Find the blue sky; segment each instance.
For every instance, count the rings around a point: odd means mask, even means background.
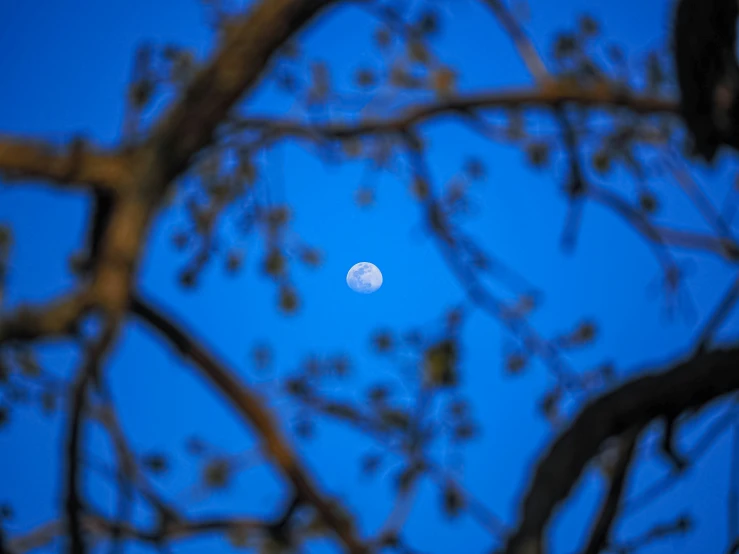
[[[249,353],[255,344],[268,341],[275,348],[275,377],[290,374],[307,354],[349,353],[353,362],[353,379],[327,392],[361,400],[364,384],[397,379],[394,366],[370,353],[369,336],[377,328],[429,327],[465,296],[424,230],[406,182],[387,175],[377,181],[377,206],[360,210],[353,199],[363,174],[360,164],[327,166],[299,145],[287,143],[263,157],[275,194],[294,206],[294,232],[325,253],[325,263],[318,269],[295,268],[295,281],[304,303],[296,316],[286,317],[275,309],[275,286],[260,275],[260,240],[248,240],[245,271],[232,278],[217,261],[206,270],[197,291],[180,290],[175,280],[184,260],[171,246],[170,235],[183,220],[176,206],[163,212],[153,228],[138,282],[147,295],[176,314],[245,379],[267,390],[270,381],[249,371]],[[665,321],[663,301],[644,292],[660,271],[646,243],[613,214],[596,205],[587,206],[576,253],[564,256],[558,242],[567,211],[556,179],[565,165],[543,174],[529,170],[518,148],[487,143],[449,120],[424,129],[430,142],[429,163],[438,184],[452,177],[470,153],[486,161],[487,177],[473,188],[481,210],[465,226],[486,248],[544,292],[546,302],[531,320],[544,336],[567,330],[583,317],[597,317],[600,338],[594,347],[572,356],[572,364],[582,371],[610,359],[622,374],[685,353],[701,322],[731,281],[729,267],[712,257],[677,253],[678,260],[692,260],[696,268],[687,280],[697,317]],[[49,1],[0,3],[0,132],[27,134],[62,142],[78,131],[105,145],[119,137],[132,55],[141,40],[189,46],[202,58],[210,51],[211,39],[198,1]],[[253,437],[195,372],[142,327],[129,324],[107,370],[124,429],[137,452],[166,451],[176,455],[171,472],[156,482],[169,498],[183,502],[189,514],[260,513],[284,494],[272,470],[262,464],[240,474],[228,494],[194,494],[199,467],[180,452],[188,435],[201,435],[223,452],[235,454],[254,447]],[[476,311],[465,324],[461,394],[469,400],[484,434],[465,449],[462,479],[469,490],[510,525],[534,460],[553,435],[535,407],[552,380],[539,362],[517,378],[505,375],[501,354],[507,339],[499,324]],[[66,258],[82,243],[87,205],[83,196],[32,186],[0,187],[0,222],[12,225],[15,236],[4,304],[51,299],[71,287]],[[57,515],[61,500],[59,454],[63,446],[64,414],[48,417],[31,405],[13,411],[11,423],[0,432],[0,470],[0,500],[10,500],[17,513],[10,530],[25,531]],[[690,508],[697,528],[685,539],[660,541],[643,553],[719,552],[727,547],[726,490],[729,472],[730,434],[724,434],[678,488],[618,526],[619,537],[629,538]],[[392,465],[375,481],[358,479],[357,460],[372,444],[343,426],[324,422],[312,442],[295,442],[324,489],[338,496],[359,515],[364,534],[375,531],[392,508]],[[446,24],[437,51],[444,60],[462,68],[461,90],[530,84],[530,79],[506,37],[475,2],[460,1]],[[623,45],[636,62],[645,50],[665,44],[671,3],[625,1],[594,4],[581,0],[556,3],[532,0],[528,28],[546,54],[553,32],[571,25],[577,15],[589,9],[602,23],[605,35]],[[373,59],[369,41],[374,28],[356,8],[345,8],[325,17],[304,36],[306,52],[329,63],[340,81],[361,61]],[[422,552],[477,552],[489,547],[492,539],[468,516],[449,524],[439,512],[436,488],[425,481],[409,520],[406,537]],[[576,551],[599,498],[600,479],[590,474],[554,523],[551,537],[559,552]],[[372,296],[355,294],[344,285],[346,271],[358,261],[373,261],[383,271],[384,286]],[[703,224],[665,184],[655,185],[666,201],[664,221],[700,229]],[[69,377],[77,359],[69,348],[44,348],[42,360],[49,373]],[[255,113],[284,113],[286,100],[266,85],[245,105]],[[629,480],[632,494],[660,477],[668,468],[652,454]],[[714,201],[724,197],[733,166],[698,173]],[[114,488],[106,481],[91,475],[87,486],[103,510],[114,505]],[[230,551],[225,539],[204,539],[175,547],[175,552]],[[683,428],[685,445],[692,444],[715,415],[715,411]],[[112,459],[106,438],[94,431],[89,447],[103,460]],[[610,185],[623,192],[634,187],[619,175]],[[734,315],[723,328],[728,338],[739,322]],[[270,401],[281,415],[289,412],[276,396]],[[326,544],[307,551],[332,552]],[[137,516],[145,523],[149,514],[142,508]]]

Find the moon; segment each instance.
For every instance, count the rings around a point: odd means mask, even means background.
[[[369,294],[374,292],[382,286],[383,280],[382,272],[373,264],[368,262],[360,262],[351,267],[346,277],[347,285],[354,291],[363,294]]]

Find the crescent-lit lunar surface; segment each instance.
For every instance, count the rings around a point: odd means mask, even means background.
[[[364,294],[369,294],[379,289],[382,285],[383,281],[383,277],[381,272],[374,264],[367,262],[360,262],[351,267],[347,275],[346,280],[349,287],[356,292]]]

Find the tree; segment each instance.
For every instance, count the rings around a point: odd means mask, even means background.
[[[731,153],[723,150],[712,165],[691,159],[690,139],[681,124],[669,41],[649,52],[609,41],[596,18],[578,13],[568,28],[528,33],[524,4],[496,0],[393,2],[314,0],[255,0],[242,7],[212,0],[203,5],[212,28],[210,53],[200,56],[197,44],[143,43],[134,55],[123,128],[111,145],[76,135],[66,145],[6,132],[0,141],[0,164],[5,190],[17,203],[42,183],[53,187],[53,202],[81,191],[91,203],[82,255],[64,251],[72,272],[45,273],[41,282],[68,282],[49,299],[18,292],[17,256],[34,256],[29,235],[7,226],[0,242],[7,289],[0,327],[1,419],[17,460],[27,459],[14,428],[30,421],[38,405],[63,426],[48,432],[59,439],[60,460],[40,460],[59,471],[60,502],[49,490],[29,492],[31,475],[3,475],[12,497],[3,509],[2,550],[16,553],[41,548],[83,553],[105,545],[159,549],[209,535],[229,537],[231,547],[275,551],[415,552],[419,542],[434,549],[435,533],[414,528],[412,513],[458,522],[458,548],[522,554],[550,551],[633,552],[692,529],[694,513],[678,512],[646,529],[622,519],[657,500],[706,459],[709,448],[733,426],[733,455],[722,449],[728,497],[713,489],[679,499],[712,506],[727,535],[718,536],[698,517],[695,542],[735,553],[739,547],[739,442],[734,393],[739,387],[739,347],[730,322],[737,294],[739,249],[732,224],[736,196]],[[362,181],[352,192],[363,215],[393,202],[401,217],[418,250],[401,250],[396,236],[381,247],[401,259],[445,262],[424,273],[439,304],[412,298],[413,278],[402,291],[385,285],[382,315],[351,297],[319,297],[309,272],[336,253],[324,252],[296,232],[301,213],[331,220],[343,209],[337,186],[323,187],[292,171],[320,161]],[[308,353],[296,369],[277,368],[305,331],[337,333],[349,314],[386,323],[369,337],[376,358],[322,351]],[[655,261],[662,306],[687,316],[657,330],[650,322],[662,307],[635,297],[625,307],[622,276],[640,280]],[[516,59],[463,45],[460,24],[508,39]],[[171,435],[191,434],[183,454],[147,446],[158,436],[136,437],[128,430],[154,428],[169,418]],[[336,490],[334,459],[357,461],[375,489]],[[639,347],[608,335],[609,313],[592,313],[588,302],[610,295],[609,310],[624,311],[625,337],[647,337]],[[255,295],[243,321],[234,312],[240,301],[213,268],[219,264]],[[212,499],[208,516],[176,493],[195,468],[200,472],[194,494]],[[178,292],[167,287],[172,260],[157,258],[164,236],[186,262],[177,270]],[[547,268],[553,216],[563,224],[556,267]],[[252,339],[266,329],[275,334],[251,345],[249,364],[239,363],[242,327]],[[561,268],[580,254],[577,271],[585,280],[599,274],[604,281],[564,282]],[[194,389],[229,409],[178,404]],[[459,459],[468,452],[486,475],[464,476]],[[562,540],[552,538],[555,519],[568,511],[572,516]],[[36,227],[43,212],[21,211],[10,202],[10,211]],[[506,455],[520,464],[536,451],[535,463],[510,476]],[[535,420],[520,421],[514,405],[540,407]],[[503,217],[519,209],[524,214],[490,228],[490,210]],[[260,310],[267,290],[274,294],[278,316]],[[158,385],[144,376],[160,363],[168,376]],[[47,245],[67,229],[33,230]],[[490,488],[517,488],[515,507]],[[53,501],[57,516],[42,523],[35,516]],[[539,271],[533,276],[504,260],[515,257]],[[301,186],[297,201],[284,192],[288,180]],[[584,489],[588,507],[565,506]],[[424,502],[432,484],[439,499],[438,510]],[[391,379],[372,376],[375,367],[394,368]],[[219,432],[234,419],[247,431]],[[188,368],[199,377],[195,389],[184,380]],[[11,517],[18,502],[37,507]],[[162,348],[179,356],[176,364],[161,355]],[[347,220],[328,234],[348,233]],[[302,314],[321,315],[289,327]],[[471,532],[463,515],[480,525]],[[535,238],[542,251],[528,253]],[[501,330],[491,339],[489,322]],[[433,307],[433,321],[420,320]]]

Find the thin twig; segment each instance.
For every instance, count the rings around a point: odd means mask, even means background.
[[[631,430],[621,437],[622,444],[619,445],[619,452],[612,476],[608,495],[604,501],[596,522],[590,534],[590,538],[582,554],[598,554],[609,541],[610,532],[620,510],[627,472],[633,456],[640,431],[638,428]]]
[[[541,57],[533,43],[520,24],[502,0],[483,0],[486,5],[491,9],[503,27],[506,32],[511,38],[520,55],[530,72],[538,82],[543,82],[550,79],[550,75]]]
[[[640,536],[626,542],[622,542],[615,544],[609,544],[605,550],[607,552],[612,552],[615,554],[631,554],[641,550],[656,541],[670,536],[687,532],[689,528],[690,521],[687,516],[681,516],[673,522],[665,524],[664,523],[656,525]]]
[[[431,177],[421,151],[416,146],[417,142],[407,133],[407,145],[415,178],[427,183],[427,191],[422,203],[432,234],[446,262],[464,288],[470,300],[477,306],[497,320],[524,344],[529,350],[542,359],[557,377],[564,388],[572,392],[581,390],[578,376],[570,367],[553,344],[540,337],[523,317],[511,317],[504,303],[487,290],[481,283],[472,267],[459,257],[457,250],[458,239],[449,227],[443,209],[434,197],[431,184]]]
[[[665,163],[675,179],[707,223],[712,226],[720,237],[736,245],[736,241],[733,236],[730,226],[724,220],[722,216],[693,177],[688,172],[683,164],[679,164],[677,154],[673,152],[666,158]]]
[[[82,533],[82,512],[83,508],[79,490],[80,458],[79,454],[82,442],[82,428],[88,392],[87,388],[92,376],[87,367],[82,367],[75,382],[70,421],[70,429],[67,450],[66,486],[67,490],[65,506],[67,517],[67,534],[69,538],[69,554],[84,554],[86,548]]]
[[[106,404],[98,413],[98,418],[107,429],[113,442],[118,460],[117,476],[119,501],[116,519],[122,524],[128,521],[133,507],[133,488],[137,478],[138,470],[135,457],[129,447],[117,417],[110,393],[107,388],[103,388],[103,393],[106,398]],[[123,537],[122,528],[118,526],[111,536],[110,554],[116,554],[121,552],[122,546],[121,540]]]
[[[736,302],[739,297],[739,276],[733,282],[729,289],[711,315],[703,328],[697,342],[699,350],[707,349],[714,336],[729,315]]]
[[[332,529],[351,553],[365,553],[366,548],[355,535],[352,521],[339,513],[331,502],[322,495],[294,452],[259,396],[253,392],[219,361],[187,333],[179,328],[170,317],[165,316],[161,310],[156,309],[138,296],[134,296],[130,306],[131,312],[157,331],[184,356],[192,360],[203,376],[224,395],[243,418],[254,427],[259,435],[266,452],[279,468],[286,478],[290,480],[303,501],[313,506],[327,525]]]
[[[70,554],[84,554],[86,548],[82,532],[81,518],[84,507],[81,498],[80,484],[81,464],[81,451],[83,444],[84,419],[87,406],[89,385],[99,380],[98,375],[103,359],[115,337],[117,329],[117,322],[110,320],[104,321],[102,331],[98,339],[89,347],[85,357],[85,361],[79,371],[74,384],[70,414],[69,438],[67,442],[66,491],[66,498],[65,503]]]
[[[727,525],[729,536],[729,542],[735,541],[739,541],[739,422],[735,422],[733,426],[732,443],[732,452],[730,460],[729,492],[727,506],[727,516],[728,520]]]
[[[684,454],[693,464],[702,457],[737,417],[737,406],[734,402],[723,415],[715,420],[688,451]],[[624,508],[624,517],[630,517],[637,514],[648,505],[658,499],[676,485],[679,481],[673,473],[665,476],[641,492],[626,500]]]

